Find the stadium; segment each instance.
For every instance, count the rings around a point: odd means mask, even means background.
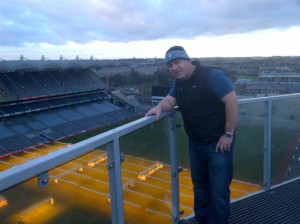
[[[109,88],[99,73],[103,69],[116,68],[127,63],[136,67],[145,61],[93,60],[51,60],[29,61],[22,59],[18,61],[0,61],[0,181],[0,217],[1,223],[151,223],[177,223],[179,219],[193,213],[193,193],[186,150],[184,133],[180,125],[180,116],[175,110],[178,158],[173,157],[169,149],[169,139],[174,140],[170,131],[170,114],[158,122],[143,117],[145,111],[151,104],[143,105],[133,97]],[[277,96],[240,100],[239,126],[235,166],[236,170],[234,180],[231,186],[233,216],[230,223],[296,223],[300,221],[298,207],[294,207],[299,201],[291,189],[297,186],[300,167],[299,156],[299,130],[300,106],[298,93],[291,96]],[[286,207],[282,200],[291,203],[289,213],[271,199],[278,193],[279,203]],[[21,170],[27,176],[23,179],[17,180],[10,177],[21,176],[16,170]],[[160,100],[160,91],[156,88],[152,100]],[[247,85],[247,93],[254,91]],[[48,161],[57,161],[54,166]],[[101,139],[112,139],[108,143]],[[268,210],[265,203],[272,205]],[[290,216],[295,221],[288,221]],[[272,117],[267,116],[268,112]]]

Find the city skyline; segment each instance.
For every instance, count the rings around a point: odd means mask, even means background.
[[[300,0],[294,0],[285,1],[279,0],[272,1],[268,0],[259,1],[247,0],[242,2],[235,0],[214,1],[202,0],[196,2],[187,0],[183,3],[177,0],[169,1],[152,0],[148,1],[125,1],[119,0],[107,1],[101,0],[77,1],[58,1],[58,0],[42,2],[34,0],[14,0],[0,2],[0,59],[11,60],[18,60],[22,54],[26,59],[37,60],[43,55],[49,59],[59,59],[61,55],[68,59],[73,59],[77,56],[83,59],[88,59],[92,56],[98,59],[143,58],[163,58],[166,50],[173,45],[180,45],[185,47],[191,57],[215,57],[300,56],[300,47],[298,43],[300,37]]]

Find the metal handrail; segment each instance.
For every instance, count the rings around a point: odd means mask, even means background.
[[[154,116],[150,116],[148,117],[144,117],[102,133],[90,138],[56,151],[35,159],[0,172],[0,192],[5,190],[15,185],[23,182],[40,174],[42,174],[50,170],[74,159],[93,150],[114,140],[152,123],[156,121]],[[162,113],[161,118],[164,118],[175,112],[176,110]]]
[[[239,100],[239,104],[244,104],[256,102],[265,102],[271,100],[280,100],[284,99],[295,98],[300,97],[300,93],[296,93],[292,94],[288,94],[280,95],[271,96],[261,97],[253,98],[241,99]]]

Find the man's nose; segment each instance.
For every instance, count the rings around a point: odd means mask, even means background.
[[[175,63],[171,63],[169,66],[170,70],[172,71],[177,69],[177,65]]]

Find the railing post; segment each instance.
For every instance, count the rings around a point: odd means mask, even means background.
[[[265,102],[266,108],[266,112],[264,128],[264,165],[263,163],[264,171],[264,180],[263,184],[265,189],[267,190],[271,188],[271,163],[272,151],[271,147],[272,137],[272,99],[270,99]]]
[[[179,222],[180,218],[180,211],[179,190],[179,177],[178,156],[177,151],[176,130],[176,114],[178,113],[173,113],[168,117],[169,137],[169,147],[170,153],[171,173],[172,193],[172,218],[173,224],[177,224]]]
[[[111,204],[111,218],[112,224],[124,224],[124,207],[123,202],[122,187],[121,166],[121,155],[120,151],[119,138],[117,138],[107,144],[108,167],[109,175],[110,198]]]

